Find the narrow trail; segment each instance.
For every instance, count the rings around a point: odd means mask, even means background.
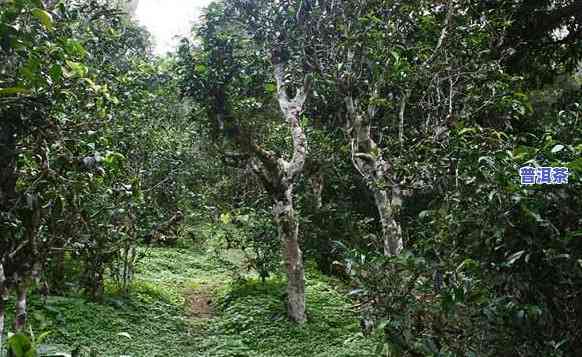
[[[253,357],[314,357],[347,357],[374,356],[376,341],[362,337],[357,317],[350,311],[351,303],[337,287],[334,281],[314,271],[307,273],[307,297],[309,320],[305,325],[299,326],[287,320],[282,297],[286,288],[285,279],[274,277],[263,283],[251,275],[240,281],[233,280],[233,273],[238,259],[236,253],[226,257],[234,264],[227,268],[208,252],[176,248],[153,248],[143,252],[147,255],[139,262],[130,296],[126,298],[117,296],[110,291],[102,303],[92,303],[81,297],[68,297],[50,296],[45,306],[37,295],[31,299],[31,324],[36,332],[51,331],[47,343],[62,351],[70,351],[76,347],[88,356],[91,350],[97,356],[119,356],[146,357],[169,356],[224,357],[244,356]]]
[[[205,290],[204,289],[208,287],[204,287],[201,289],[194,289],[185,293],[185,298],[188,311],[189,315],[193,318],[197,318],[208,319],[212,318],[213,314],[212,299],[212,294]]]

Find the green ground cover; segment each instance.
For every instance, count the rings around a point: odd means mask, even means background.
[[[148,250],[145,257],[139,263],[133,288],[128,298],[122,298],[110,291],[103,303],[97,304],[80,297],[49,296],[45,304],[37,295],[30,299],[30,325],[37,334],[50,330],[47,342],[64,350],[80,349],[82,355],[111,356],[372,356],[375,346],[374,341],[363,339],[356,315],[351,309],[351,303],[339,289],[337,282],[310,269],[307,282],[307,298],[309,309],[309,322],[304,326],[296,326],[286,320],[284,302],[285,281],[280,277],[273,277],[264,283],[252,275],[235,281],[223,261],[206,252],[180,248],[154,248]],[[236,264],[238,257],[231,252],[228,259]]]

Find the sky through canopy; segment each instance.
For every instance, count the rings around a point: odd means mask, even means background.
[[[203,8],[209,4],[212,0],[140,0],[137,7],[136,16],[139,22],[146,27],[153,37],[154,47],[154,52],[159,55],[164,54],[168,51],[172,51],[178,43],[180,37],[188,35],[192,26],[193,22],[198,20]]]

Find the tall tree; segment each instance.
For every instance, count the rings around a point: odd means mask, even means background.
[[[234,144],[260,179],[273,202],[272,212],[283,247],[288,276],[287,303],[289,319],[301,323],[306,322],[304,267],[298,232],[299,226],[293,203],[294,187],[303,170],[307,153],[307,139],[300,120],[310,88],[309,71],[304,71],[301,41],[301,31],[293,14],[301,4],[232,1],[225,4],[226,10],[217,4],[209,6],[205,23],[198,32],[202,39],[202,47],[199,55],[203,62],[193,64],[195,85],[189,85],[195,97],[202,100],[211,120],[210,125],[230,139],[222,149]],[[277,116],[276,112],[269,111],[259,114],[250,112],[243,118],[245,98],[240,95],[245,95],[264,108],[270,108],[274,99],[285,124],[291,142],[289,160],[283,154],[270,149],[259,141],[266,141],[264,135],[270,130],[269,125],[279,126],[278,121],[267,120],[259,121],[256,116]],[[271,76],[264,77],[265,64],[270,66]],[[250,85],[260,89],[241,90],[241,86]],[[231,111],[232,107],[238,107],[237,114]],[[286,24],[282,27],[275,28],[276,24]],[[243,49],[242,42],[249,47]],[[270,62],[263,61],[266,56]]]

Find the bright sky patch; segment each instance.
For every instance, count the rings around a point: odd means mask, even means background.
[[[169,51],[173,50],[178,43],[180,38],[189,34],[193,23],[198,20],[202,9],[209,4],[212,0],[140,0],[136,11],[136,15],[140,23],[146,27],[153,37],[154,45],[154,52],[157,54],[164,54]]]

